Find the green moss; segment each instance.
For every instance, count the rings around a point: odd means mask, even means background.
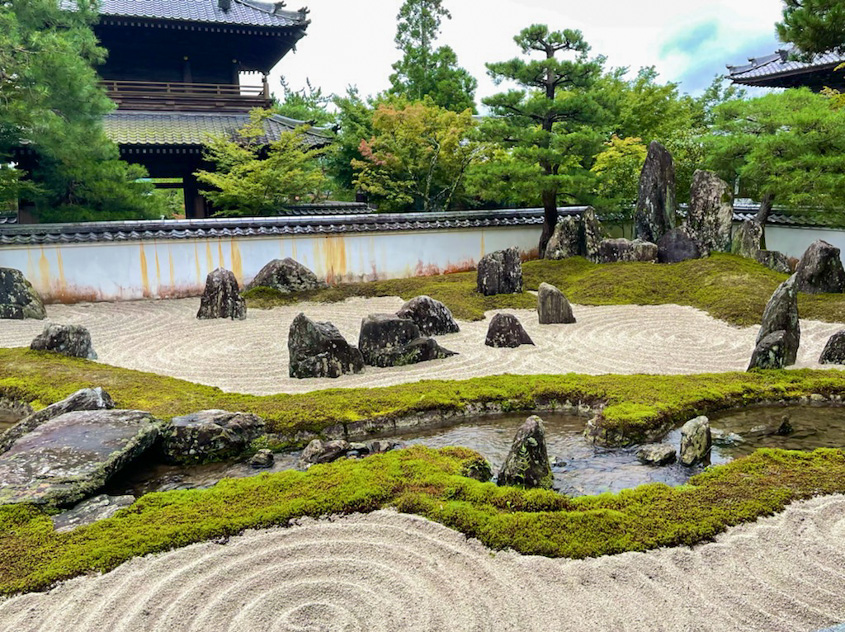
[[[210,489],[148,494],[107,520],[67,533],[54,533],[48,514],[29,506],[0,506],[0,594],[42,589],[59,580],[94,571],[107,571],[134,557],[241,532],[246,529],[283,525],[298,517],[367,512],[388,506],[424,516],[479,539],[494,549],[510,548],[525,554],[578,558],[679,545],[691,545],[711,538],[728,527],[779,511],[789,502],[818,495],[845,492],[845,451],[825,449],[810,453],[765,450],[694,477],[688,485],[673,488],[657,483],[618,493],[571,499],[550,491],[495,487],[460,475],[478,469],[480,456],[463,448],[430,449],[419,446],[370,458],[311,467],[306,473],[290,471],[222,482]]]

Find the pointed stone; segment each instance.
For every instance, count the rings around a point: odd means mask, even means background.
[[[715,174],[709,171],[697,170],[694,174],[690,194],[690,202],[685,227],[688,234],[695,242],[702,256],[708,256],[710,252],[729,252],[731,247],[731,233],[733,218],[733,196],[729,185]]]
[[[288,340],[289,360],[289,376],[296,378],[336,378],[344,374],[361,372],[364,368],[364,360],[359,350],[348,343],[336,327],[331,322],[315,322],[301,313],[294,319],[290,327]]]
[[[797,287],[799,292],[812,293],[845,293],[845,271],[840,256],[841,250],[822,240],[818,240],[809,246],[802,257],[796,269]]]
[[[769,335],[782,330],[784,334],[781,342],[784,366],[789,366],[795,363],[800,342],[800,327],[797,297],[796,276],[794,275],[776,289],[769,301],[764,311],[760,328],[755,344],[758,345]],[[774,344],[773,340],[767,344]]]
[[[502,347],[515,348],[524,344],[533,345],[533,342],[517,318],[511,314],[502,314],[500,313],[493,316],[489,325],[485,343],[488,346],[500,348]]]
[[[244,299],[240,296],[238,283],[233,273],[222,268],[218,268],[208,275],[204,292],[201,299],[201,304],[197,315],[197,319],[224,319],[228,318],[242,320],[246,319],[246,305]]]
[[[819,360],[820,364],[832,364],[845,365],[845,330],[833,334],[826,344]]]
[[[756,259],[758,254],[762,249],[763,227],[757,220],[749,219],[744,222],[734,230],[731,248],[731,253],[737,255],[747,258]]]
[[[657,243],[664,234],[677,226],[677,208],[675,190],[675,172],[672,156],[660,143],[653,141],[649,146],[645,163],[640,176],[638,200],[635,215],[635,236],[645,241]]]
[[[540,324],[570,324],[576,322],[571,305],[562,292],[554,286],[546,283],[541,283],[538,292],[538,315]]]
[[[501,486],[518,486],[526,488],[538,488],[551,489],[553,484],[553,475],[548,456],[543,421],[539,416],[530,416],[519,429],[516,434],[510,451],[498,475],[497,484]]]
[[[289,293],[314,290],[327,287],[310,269],[291,258],[272,260],[264,266],[247,286],[247,289],[258,287],[270,287],[282,293]]]

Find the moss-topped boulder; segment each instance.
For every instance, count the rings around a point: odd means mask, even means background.
[[[22,272],[16,269],[0,267],[0,319],[35,319],[42,320],[47,316],[44,304],[40,296],[23,274]]]
[[[551,489],[553,484],[553,476],[548,456],[543,421],[539,416],[531,416],[526,421],[517,431],[510,451],[499,473],[497,481],[498,485],[517,486],[527,488],[538,488]]]

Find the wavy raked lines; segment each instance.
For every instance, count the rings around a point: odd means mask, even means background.
[[[556,373],[648,373],[681,374],[745,370],[752,351],[757,328],[735,328],[694,308],[677,306],[575,306],[577,324],[540,326],[534,310],[514,310],[537,345],[514,349],[490,349],[483,344],[489,320],[461,324],[462,332],[437,338],[442,345],[459,353],[453,358],[406,367],[380,369],[368,367],[364,373],[337,379],[295,380],[288,377],[287,335],[290,322],[301,311],[313,319],[333,322],[351,343],[356,343],[361,319],[369,313],[394,313],[403,302],[397,297],[352,300],[331,304],[306,303],[269,310],[249,310],[247,321],[198,321],[195,317],[198,299],[49,306],[50,321],[88,326],[101,362],[217,386],[228,391],[259,394],[301,392],[336,387],[382,386],[425,379],[463,379],[479,375]],[[798,366],[813,366],[829,336],[841,329],[842,325],[802,320],[802,340]],[[43,323],[28,321],[5,321],[0,329],[0,347],[25,346],[43,328]]]
[[[164,554],[134,560],[105,575],[68,581],[46,594],[31,594],[0,601],[0,630],[47,632],[240,631],[265,630],[290,632],[303,630],[333,632],[554,630],[770,632],[816,630],[845,621],[845,496],[832,496],[790,506],[783,514],[739,527],[702,546],[634,553],[581,561],[557,560],[493,552],[453,531],[420,518],[386,511],[328,521],[304,521],[298,526],[246,533],[224,544],[205,543]]]

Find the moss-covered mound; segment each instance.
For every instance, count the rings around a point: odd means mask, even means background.
[[[695,307],[731,324],[747,326],[759,323],[766,303],[777,285],[788,278],[751,260],[731,255],[716,254],[708,258],[669,265],[637,263],[593,264],[582,258],[572,258],[560,261],[532,261],[523,265],[525,287],[535,291],[541,282],[550,283],[560,288],[572,302],[587,305],[635,304],[640,305],[676,304]],[[343,285],[313,292],[284,295],[268,288],[257,288],[244,294],[250,308],[263,308],[293,304],[302,300],[334,302],[353,297],[399,296],[406,300],[424,294],[444,302],[458,319],[483,320],[485,311],[508,308],[536,308],[536,298],[528,293],[485,297],[476,292],[475,271],[445,275]],[[798,298],[801,317],[829,322],[845,322],[845,295],[802,295]]]
[[[658,483],[619,493],[571,499],[549,491],[498,487],[461,476],[479,462],[479,455],[460,447],[435,451],[420,446],[364,459],[313,467],[305,473],[290,471],[222,482],[210,489],[148,494],[110,519],[67,533],[55,533],[48,515],[31,506],[0,507],[0,594],[42,589],[54,582],[90,571],[106,571],[136,556],[184,546],[191,543],[239,533],[245,529],[284,525],[297,517],[372,511],[386,506],[421,515],[477,538],[494,549],[512,548],[522,553],[579,558],[701,542],[730,526],[781,510],[789,502],[822,494],[845,492],[845,451],[828,449],[805,453],[765,450],[694,477],[687,486],[673,488]]]

